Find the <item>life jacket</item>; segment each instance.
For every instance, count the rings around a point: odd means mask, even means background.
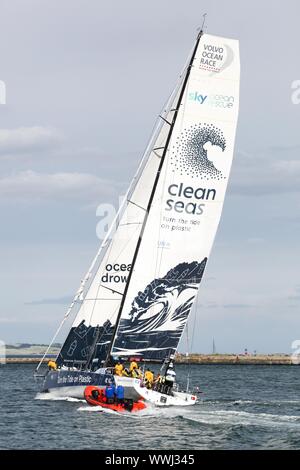
[[[141,371],[137,368],[133,368],[131,371],[131,376],[134,378],[140,378],[142,376]]]
[[[48,367],[53,370],[56,370],[57,368],[56,362],[51,360],[48,362]]]
[[[124,399],[124,387],[120,385],[116,387],[116,391],[115,391],[117,399]]]
[[[126,368],[125,367],[122,371],[122,376],[129,377],[130,375],[130,373],[128,369]]]
[[[114,369],[114,373],[119,376],[123,375],[122,374],[123,369],[123,365],[121,364],[116,364],[115,368]]]
[[[134,361],[133,360],[130,364],[130,372],[134,371],[132,370],[138,367],[136,362]]]
[[[152,372],[150,371],[146,371],[144,376],[146,381],[147,381],[151,383],[153,382],[154,377]]]
[[[106,386],[105,393],[106,398],[109,399],[114,398],[115,390],[115,389],[114,385],[108,385],[110,386]]]
[[[172,369],[168,369],[166,373],[166,377],[165,377],[168,382],[175,382],[176,374],[174,370]]]

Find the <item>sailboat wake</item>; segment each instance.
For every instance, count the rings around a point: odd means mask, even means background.
[[[293,415],[282,415],[263,413],[254,413],[243,411],[215,410],[202,410],[197,413],[187,414],[182,415],[182,419],[185,419],[195,423],[217,426],[221,425],[226,426],[263,426],[274,427],[283,426],[281,427],[295,426],[300,427],[300,417]]]
[[[73,397],[67,396],[59,396],[54,393],[48,392],[50,393],[37,393],[37,394],[34,399],[36,400],[55,401],[60,401],[77,402],[81,402],[85,403],[85,400]]]

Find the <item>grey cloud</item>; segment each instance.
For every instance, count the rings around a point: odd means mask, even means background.
[[[65,297],[51,298],[38,300],[34,300],[29,302],[25,302],[25,305],[50,305],[66,305],[70,304],[73,298],[72,296],[63,296]]]
[[[223,308],[230,309],[244,309],[253,307],[253,305],[247,304],[237,304],[239,303],[235,304],[234,303],[230,304],[225,304],[224,303]]]
[[[56,146],[63,140],[62,134],[57,129],[48,127],[36,126],[34,127],[23,127],[11,129],[0,129],[0,156],[5,156],[17,154],[26,154],[47,148],[48,149]]]
[[[259,196],[265,194],[273,194],[295,192],[299,192],[300,188],[300,145],[293,147],[283,147],[271,149],[250,154],[239,152],[236,156],[233,163],[231,183],[229,187],[230,192],[249,196]]]
[[[39,173],[31,170],[27,170],[13,175],[4,177],[0,179],[0,199],[5,199],[10,201],[14,200],[23,202],[30,201],[34,202],[37,201],[49,200],[54,201],[71,200],[81,201],[85,203],[97,201],[104,197],[111,199],[115,192],[113,184],[109,181],[103,179],[91,174],[81,173],[69,173],[65,172],[57,173]]]
[[[291,300],[296,301],[296,302],[300,301],[300,286],[298,285],[296,285],[294,290],[294,294],[289,296],[288,299]]]

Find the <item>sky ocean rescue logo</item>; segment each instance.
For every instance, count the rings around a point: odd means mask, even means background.
[[[233,108],[234,104],[234,96],[230,95],[225,95],[217,94],[207,95],[200,93],[197,91],[193,91],[188,94],[188,98],[190,102],[191,101],[201,105],[206,105],[218,108],[230,109]]]

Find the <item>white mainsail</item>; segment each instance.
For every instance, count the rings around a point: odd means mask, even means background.
[[[180,96],[163,153],[158,178],[151,196],[148,217],[144,220],[140,240],[133,256],[132,266],[120,305],[117,328],[114,335],[111,354],[122,356],[138,355],[145,359],[162,359],[176,350],[198,290],[220,219],[233,156],[239,101],[239,80],[240,70],[238,41],[200,33],[190,69],[187,73]]]
[[[147,208],[170,128],[169,122],[173,121],[174,109],[174,103],[177,103],[183,83],[185,67],[176,87],[159,118],[157,125],[148,145],[138,171],[127,194],[121,211],[118,215],[118,223],[111,239],[104,243],[92,271],[86,277],[87,285],[81,287],[74,306],[78,305],[78,311],[67,338],[57,358],[58,365],[66,364],[72,362],[81,362],[85,363],[94,357],[100,361],[106,358],[107,354],[114,332],[122,298],[145,217],[147,216]]]

